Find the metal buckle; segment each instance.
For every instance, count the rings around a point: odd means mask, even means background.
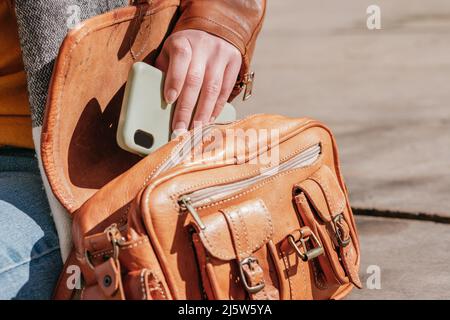
[[[243,97],[243,101],[247,101],[252,95],[253,87],[254,76],[254,72],[249,72],[251,73],[246,74],[243,80],[243,81],[245,88]]]
[[[345,247],[350,243],[351,239],[350,234],[349,237],[347,239],[343,239],[343,235],[341,231],[341,229],[338,225],[338,223],[341,223],[341,225],[343,220],[346,224],[343,214],[339,214],[333,218],[333,224],[337,241],[338,241],[339,246],[344,247]]]
[[[303,253],[298,246],[296,241],[293,235],[288,235],[288,241],[299,257],[305,262],[315,258],[319,256],[324,253],[324,250],[320,242],[315,234],[314,234],[311,229],[311,234],[312,238],[317,246],[317,247],[308,250],[306,245],[306,241],[310,240],[310,236],[304,238],[304,230],[300,229],[301,238],[300,239],[301,244],[304,251]]]
[[[124,239],[121,235],[119,230],[116,224],[112,224],[112,225],[105,229],[104,233],[107,233],[109,238],[111,239],[111,243],[113,247],[113,257],[116,261],[118,259],[120,246],[124,240]],[[85,250],[85,255],[86,261],[89,267],[94,271],[95,267],[92,261],[92,257],[91,253],[87,250]]]
[[[254,294],[258,292],[264,288],[265,287],[265,283],[264,281],[254,286],[249,286],[248,282],[243,269],[243,266],[247,264],[250,268],[254,268],[252,266],[253,263],[259,264],[258,260],[255,258],[250,256],[246,258],[239,263],[239,268],[241,280],[244,286],[244,287],[249,293]]]

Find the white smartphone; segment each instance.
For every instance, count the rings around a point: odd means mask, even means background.
[[[154,150],[165,144],[170,140],[171,132],[171,123],[174,106],[166,103],[163,97],[164,74],[158,69],[152,66],[142,62],[137,62],[131,68],[126,86],[118,125],[117,136],[116,135],[118,145],[123,149],[136,154],[145,155],[149,154]],[[216,118],[216,123],[228,122],[236,120],[236,113],[235,109],[232,105],[227,103],[220,115]]]

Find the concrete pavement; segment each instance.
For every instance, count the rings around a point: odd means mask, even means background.
[[[347,299],[353,300],[366,299],[450,299],[450,256],[448,252],[450,240],[449,225],[436,223],[387,218],[378,218],[357,216],[357,224],[360,234],[362,257],[360,276],[365,288],[361,290],[354,289]],[[373,277],[380,275],[380,288],[376,287],[377,283]]]
[[[343,1],[323,0],[284,0],[280,1],[268,1],[267,18],[257,46],[253,65],[256,75],[253,97],[246,103],[235,103],[241,116],[254,113],[279,113],[294,117],[309,116],[325,122],[335,132],[339,146],[344,176],[349,187],[352,206],[358,208],[357,212],[389,217],[357,217],[362,247],[362,261],[361,274],[364,284],[370,275],[366,273],[368,266],[380,266],[381,289],[354,290],[348,299],[450,299],[450,162],[450,5],[447,0],[376,0],[347,0]],[[366,26],[366,8],[372,4],[380,5],[382,29],[370,31]],[[396,219],[392,217],[418,218],[447,222],[443,224],[418,220]]]
[[[253,66],[256,73],[254,96],[246,103],[236,103],[240,116],[258,112],[279,113],[291,116],[309,116],[323,121],[334,130],[340,147],[342,164],[354,207],[414,213],[436,214],[450,218],[450,36],[450,6],[447,0],[430,0],[425,3],[421,0],[372,1],[362,0],[331,1],[284,0],[280,1],[268,1],[267,18],[258,43]],[[373,3],[380,5],[382,29],[370,31],[366,26],[366,8]]]

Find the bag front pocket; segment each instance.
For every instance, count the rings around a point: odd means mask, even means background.
[[[306,168],[318,163],[321,153],[321,146],[318,142],[291,155],[278,166],[269,168],[257,175],[245,179],[222,185],[216,185],[194,191],[179,197],[180,207],[191,215],[194,221],[193,226],[197,231],[192,236],[207,297],[214,299],[243,299],[247,297],[254,299],[261,298],[262,293],[266,293],[265,299],[274,297],[284,299],[308,299],[310,290],[308,271],[303,262],[293,264],[289,268],[294,274],[288,274],[284,260],[280,262],[279,242],[300,225],[292,225],[292,220],[297,221],[294,210],[290,212],[278,212],[276,208],[272,208],[275,217],[269,213],[263,201],[259,198],[245,201],[235,206],[228,207],[208,216],[200,216],[197,209],[229,199],[238,193],[251,188],[273,177],[281,176],[286,172],[293,170]],[[280,221],[285,221],[285,215],[294,214],[293,219],[286,219],[289,223],[281,224],[275,240],[273,233],[272,219],[277,218],[277,225]],[[263,274],[265,286],[258,297],[250,291],[257,291],[256,273]],[[285,278],[296,277],[302,275],[297,288],[292,288]]]
[[[359,254],[357,250],[357,235],[352,222],[351,215],[346,205],[347,203],[345,195],[339,185],[335,176],[329,167],[323,166],[309,178],[294,186],[294,200],[304,225],[309,227],[318,237],[323,246],[325,254],[317,257],[318,263],[312,263],[316,276],[316,287],[320,289],[327,289],[352,282],[356,287],[362,288],[358,274]]]
[[[229,207],[211,215],[202,218],[205,228],[197,228],[199,232],[193,233],[193,239],[201,272],[204,290],[209,299],[243,299],[247,298],[254,299],[279,299],[278,283],[278,274],[273,263],[273,248],[270,244],[273,233],[272,217],[261,199],[247,201],[235,206]]]

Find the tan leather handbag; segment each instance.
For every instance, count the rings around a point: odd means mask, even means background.
[[[164,1],[164,6],[132,7],[118,10],[87,21],[80,29],[69,34],[62,47],[54,71],[42,140],[42,154],[44,167],[54,194],[72,215],[74,249],[65,267],[76,265],[81,269],[83,278],[81,290],[66,288],[68,272],[62,272],[55,298],[62,299],[336,299],[344,297],[354,286],[362,286],[358,277],[360,253],[355,224],[339,166],[336,144],[330,131],[319,122],[305,118],[293,119],[275,115],[256,115],[231,123],[207,126],[177,138],[145,158],[140,158],[117,147],[115,136],[121,99],[129,67],[137,60],[153,61],[159,46],[169,31],[176,16],[177,2]]]

